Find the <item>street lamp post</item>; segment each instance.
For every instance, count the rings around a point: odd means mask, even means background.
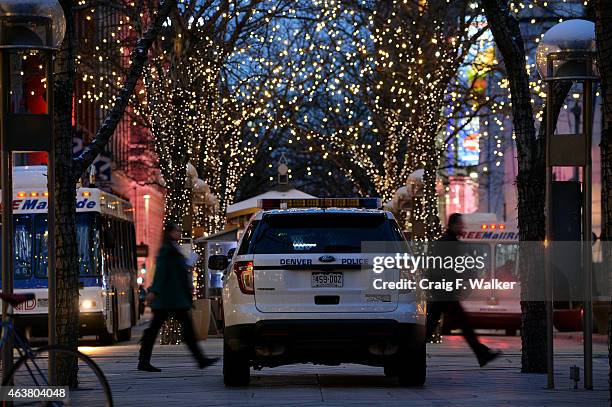
[[[48,151],[48,225],[49,331],[49,344],[55,344],[56,305],[54,219],[54,184],[53,101],[53,51],[57,49],[63,38],[65,30],[65,18],[61,7],[57,0],[0,0],[0,138],[2,186],[2,288],[5,293],[13,293],[13,272],[12,167],[13,152]],[[6,343],[2,349],[2,374],[4,380],[13,362],[13,352],[12,343]],[[8,303],[2,302],[2,316],[6,319],[12,310]],[[50,365],[50,374],[55,372]]]
[[[580,123],[582,111],[582,107],[580,105],[578,100],[574,100],[574,105],[571,111],[574,116],[574,134],[580,134]],[[573,180],[577,182],[579,181],[579,168],[574,166],[573,173]],[[581,95],[575,94],[579,97]]]
[[[553,279],[551,261],[551,243],[554,239],[552,231],[553,220],[552,199],[553,168],[559,166],[580,167],[582,171],[582,264],[584,291],[583,312],[584,347],[584,387],[592,390],[592,225],[592,194],[591,190],[592,174],[591,148],[592,144],[593,83],[599,79],[596,64],[596,46],[594,22],[577,19],[565,21],[554,26],[545,33],[538,46],[536,57],[537,67],[541,77],[547,82],[546,165],[546,234],[545,267],[548,353],[547,358],[548,388],[554,388],[553,351]],[[554,134],[556,125],[553,120],[553,86],[557,81],[571,81],[582,83],[582,134]]]

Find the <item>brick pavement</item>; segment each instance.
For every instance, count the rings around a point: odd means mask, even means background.
[[[138,348],[135,339],[130,344],[111,347],[81,347],[84,351],[95,358],[108,376],[117,406],[346,406],[352,405],[417,406],[585,406],[608,406],[607,373],[607,357],[605,345],[596,340],[594,363],[594,390],[573,389],[573,384],[569,379],[569,367],[574,364],[582,367],[581,353],[582,346],[576,337],[561,337],[556,340],[556,390],[546,390],[546,375],[520,374],[520,337],[484,336],[483,340],[490,345],[504,350],[504,356],[481,370],[460,336],[450,336],[441,344],[429,345],[428,350],[428,379],[425,387],[421,389],[400,388],[393,379],[384,378],[383,369],[356,365],[329,366],[295,365],[252,372],[252,384],[247,388],[226,389],[222,383],[222,363],[199,372],[183,346],[157,346],[154,352],[153,364],[163,369],[162,373],[146,373],[135,370]],[[209,355],[222,356],[222,339],[212,338],[200,344]]]

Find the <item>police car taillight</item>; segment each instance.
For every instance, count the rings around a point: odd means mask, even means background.
[[[375,209],[379,209],[381,206],[381,202],[380,198],[314,198],[312,199],[262,199],[258,201],[260,208],[265,210],[276,209],[305,208],[352,208]]]
[[[234,272],[236,273],[240,289],[242,293],[247,294],[254,294],[254,283],[253,266],[253,262],[249,261],[238,261],[234,263]]]

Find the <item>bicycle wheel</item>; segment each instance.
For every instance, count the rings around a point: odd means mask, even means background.
[[[41,388],[49,385],[48,367],[50,354],[54,354],[57,359],[66,358],[75,358],[77,362],[77,369],[75,373],[76,385],[67,387],[67,392],[65,400],[51,402],[43,397],[38,397],[41,392],[35,391],[37,400],[26,399],[20,400],[13,398],[13,405],[18,406],[69,406],[112,407],[113,403],[110,387],[103,373],[97,364],[88,356],[80,352],[59,346],[45,346],[32,350],[31,355],[25,355],[17,360],[2,385],[14,387],[15,389],[26,388]]]

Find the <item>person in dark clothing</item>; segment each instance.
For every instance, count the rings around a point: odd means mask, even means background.
[[[144,314],[145,310],[146,291],[142,283],[139,287],[139,315],[141,316]]]
[[[164,229],[164,236],[162,246],[158,253],[156,261],[157,265],[153,283],[149,290],[146,298],[152,310],[153,317],[149,327],[144,332],[141,342],[138,370],[160,373],[161,369],[155,367],[150,363],[153,347],[160,329],[167,319],[172,316],[182,325],[183,339],[196,360],[200,368],[204,368],[216,362],[218,358],[205,358],[198,346],[189,311],[192,306],[192,285],[188,266],[185,258],[181,252],[178,243],[181,237],[181,229],[176,223],[168,223]]]
[[[438,324],[440,317],[445,314],[458,324],[465,339],[475,354],[481,367],[492,361],[500,355],[501,351],[494,351],[480,342],[469,322],[466,314],[459,300],[458,289],[450,291],[438,290],[432,292],[427,308],[426,337],[431,337]],[[465,227],[460,213],[454,213],[449,217],[447,230],[443,236],[438,240],[439,244],[434,245],[436,254],[444,257],[449,256],[453,257],[465,255],[466,251],[458,238],[464,233]],[[444,279],[452,281],[457,277],[454,270],[443,269],[432,271],[437,274],[436,279]]]

